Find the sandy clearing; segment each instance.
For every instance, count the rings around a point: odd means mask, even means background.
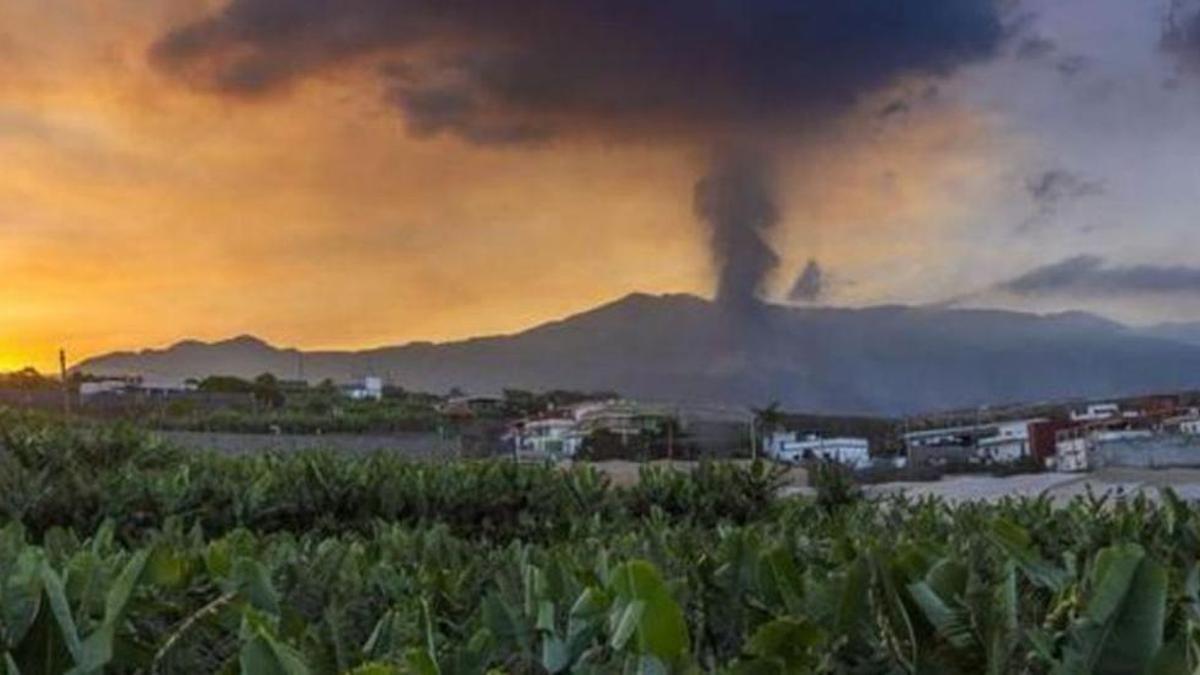
[[[1045,494],[1058,501],[1066,501],[1090,491],[1097,496],[1108,494],[1112,496],[1128,495],[1143,492],[1153,497],[1157,496],[1159,488],[1169,486],[1185,499],[1200,500],[1200,470],[1159,469],[1118,469],[1106,469],[1086,474],[1043,473],[1003,477],[981,476],[952,476],[936,482],[916,483],[893,483],[866,487],[868,494],[881,495],[904,493],[912,497],[935,496],[953,502],[982,500],[993,501],[1006,497],[1034,497]]]
[[[608,476],[615,486],[627,487],[638,483],[639,473],[642,467],[653,467],[684,472],[691,472],[701,463],[693,461],[677,461],[660,460],[643,463],[620,460],[611,460],[607,461],[586,463]],[[789,467],[784,475],[785,487],[789,488],[807,486],[807,473],[803,468],[795,467]],[[750,465],[750,460],[731,460],[731,462],[741,465]],[[570,462],[563,465],[570,466]]]

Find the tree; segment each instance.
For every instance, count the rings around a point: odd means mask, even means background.
[[[247,380],[233,376],[216,375],[207,377],[199,383],[198,388],[200,391],[213,393],[248,393],[253,394],[255,390],[255,385]]]
[[[19,371],[0,376],[0,386],[24,390],[45,389],[54,388],[58,386],[56,381],[43,376],[35,369],[31,367],[27,367]]]
[[[786,415],[781,411],[779,401],[773,401],[765,407],[758,409],[753,409],[753,418],[751,424],[751,456],[757,459],[758,453],[759,437],[765,438],[774,433],[783,429]]]
[[[779,401],[773,401],[763,408],[753,410],[756,424],[764,434],[772,433],[783,428],[786,416],[781,410]]]
[[[273,374],[267,373],[263,373],[256,378],[254,382],[253,393],[257,401],[261,404],[269,408],[278,408],[283,406],[286,400],[277,378]]]

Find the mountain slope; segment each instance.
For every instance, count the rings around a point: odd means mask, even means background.
[[[1161,338],[1192,345],[1200,346],[1200,322],[1168,322],[1146,327],[1139,330],[1141,334],[1151,337]]]
[[[1200,347],[1141,335],[1119,324],[1078,312],[1044,316],[1017,312],[887,306],[863,309],[797,308],[766,305],[753,312],[736,312],[696,297],[635,294],[589,311],[516,334],[441,344],[420,343],[355,352],[305,352],[277,349],[248,337],[212,344],[185,342],[164,350],[103,356],[81,363],[76,369],[97,373],[142,373],[181,378],[218,373],[251,376],[268,370],[282,377],[296,377],[302,360],[306,378],[343,380],[379,373],[408,388],[442,392],[458,386],[469,391],[497,391],[506,387],[608,389],[639,397],[754,404],[778,400],[788,407],[827,412],[896,413],[982,404],[1082,396],[1109,396],[1200,385]]]

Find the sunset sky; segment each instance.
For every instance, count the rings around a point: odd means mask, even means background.
[[[771,20],[798,31],[745,56],[759,18],[724,0],[664,1],[655,17],[640,17],[635,2],[578,0],[578,9],[549,10],[546,0],[464,0],[436,13],[415,0],[160,0],[3,0],[0,17],[0,371],[30,364],[49,369],[62,345],[75,360],[100,352],[251,333],[278,344],[311,348],[349,348],[513,331],[594,306],[634,291],[714,294],[711,234],[697,217],[693,191],[719,145],[748,138],[771,156],[780,220],[762,232],[780,261],[769,273],[762,295],[784,302],[798,274],[814,260],[801,301],[816,304],[943,303],[1050,311],[1079,308],[1135,323],[1200,319],[1200,17],[1200,5],[1152,0],[958,0],[968,10],[943,11],[949,0],[928,0],[903,23],[919,40],[881,31],[869,10]],[[853,45],[805,45],[807,22],[841,28]],[[653,31],[679,19],[684,38],[651,47]],[[828,52],[827,76],[770,59],[819,59]],[[546,36],[576,30],[570,41]]]

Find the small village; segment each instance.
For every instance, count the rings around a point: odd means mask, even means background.
[[[1070,411],[1064,417],[1038,417],[1000,420],[910,431],[902,434],[905,459],[915,465],[964,465],[997,466],[1024,464],[1036,469],[1075,473],[1108,467],[1159,468],[1200,466],[1200,407],[1181,404],[1179,396],[1159,396],[1139,399],[1129,404],[1110,402],[1092,403]]]
[[[9,375],[0,388],[0,403],[15,407],[67,409],[83,415],[109,419],[129,418],[171,431],[246,431],[247,442],[268,434],[300,436],[347,431],[363,433],[405,430],[403,441],[426,449],[425,456],[509,456],[523,462],[629,460],[633,461],[762,458],[793,466],[823,461],[843,465],[867,482],[932,480],[946,474],[1059,472],[1082,473],[1107,468],[1200,468],[1200,400],[1193,394],[1180,393],[1115,400],[972,409],[898,419],[793,414],[779,409],[632,400],[610,392],[553,392],[540,395],[515,389],[491,394],[450,393],[443,395],[409,393],[376,375],[344,383],[280,380],[266,374],[252,381],[220,376],[180,381],[150,376],[96,377],[76,376],[64,391],[60,380],[26,373]],[[376,421],[355,427],[356,415]],[[377,421],[391,415],[392,424],[379,426]],[[230,428],[230,418],[243,422]]]

